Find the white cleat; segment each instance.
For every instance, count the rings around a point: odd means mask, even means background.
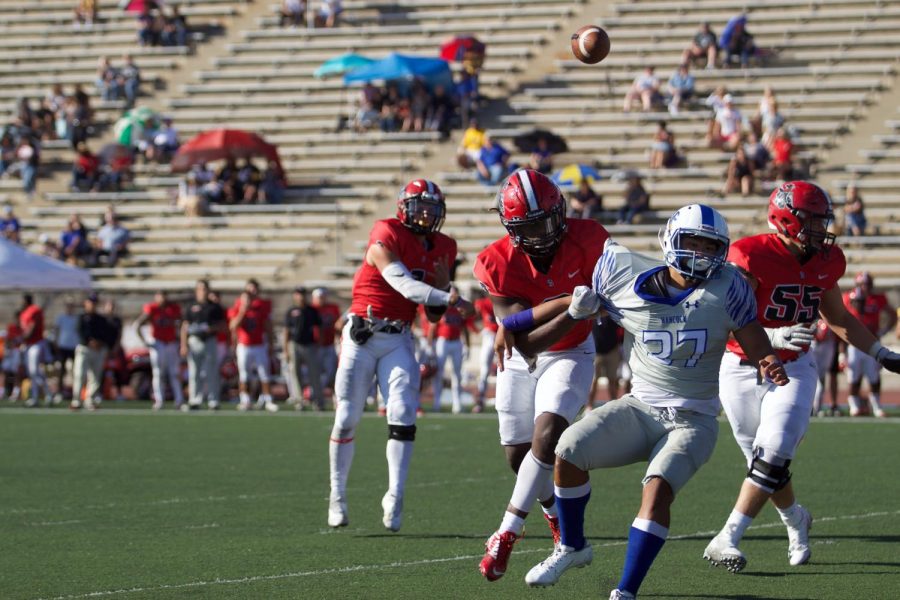
[[[579,550],[560,544],[549,557],[534,567],[526,574],[525,579],[526,584],[533,587],[545,587],[555,585],[564,572],[572,568],[581,568],[591,564],[593,557],[592,546],[587,542],[584,547]]]
[[[394,496],[391,492],[387,492],[382,500],[382,507],[384,511],[383,522],[385,528],[393,532],[397,532],[401,529],[402,518],[403,498]]]
[[[279,407],[274,401],[270,401],[265,404],[265,410],[271,413],[274,413],[279,411]]]
[[[789,564],[792,566],[804,565],[809,561],[811,554],[809,543],[809,533],[813,520],[811,515],[808,510],[801,506],[798,507],[802,514],[802,519],[800,525],[796,528],[788,526],[789,550],[788,548]]]
[[[346,502],[341,500],[330,500],[329,504],[327,525],[334,528],[348,526],[347,506]]]
[[[617,589],[615,589],[610,592],[609,600],[635,600],[636,596],[628,592]]]
[[[249,410],[251,406],[250,401],[246,402],[242,401],[237,404],[236,410],[243,412],[245,412]]]
[[[733,573],[737,573],[744,569],[747,563],[745,555],[724,536],[717,535],[708,545],[704,551],[703,558],[707,560],[714,566],[723,566],[729,571]]]

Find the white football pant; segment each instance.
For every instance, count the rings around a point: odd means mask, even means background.
[[[848,345],[846,371],[849,383],[860,383],[864,377],[868,380],[869,384],[872,385],[880,383],[880,375],[881,365],[872,357],[865,352],[851,345]]]
[[[180,358],[178,342],[166,342],[154,341],[149,348],[152,373],[152,384],[155,402],[160,405],[165,401],[164,378],[167,378],[172,389],[176,405],[180,405],[184,402],[180,372]]]
[[[239,375],[239,381],[242,383],[247,383],[250,377],[250,373],[255,370],[260,382],[266,383],[270,380],[268,348],[266,344],[252,345],[248,345],[238,344],[236,348],[236,359]]]
[[[441,396],[443,388],[443,376],[447,360],[451,360],[452,368],[451,375],[452,409],[454,413],[460,412],[462,407],[461,400],[461,386],[463,345],[461,339],[449,340],[438,336],[435,343],[436,372],[432,382],[434,397],[434,403],[433,407],[435,411],[439,410],[441,405]]]
[[[495,333],[484,328],[481,333],[481,344],[478,361],[479,367],[478,394],[483,398],[486,392],[488,381],[494,361],[494,352],[493,345],[495,337]]]

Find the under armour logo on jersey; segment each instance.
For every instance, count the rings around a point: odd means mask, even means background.
[[[685,309],[698,308],[700,304],[699,300],[692,302],[687,300],[684,304]]]

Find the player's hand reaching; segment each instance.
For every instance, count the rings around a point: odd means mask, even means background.
[[[799,352],[803,352],[807,350],[812,342],[814,341],[817,327],[815,323],[799,323],[794,325],[777,328],[767,328],[765,331],[769,338],[774,349],[782,349]]]
[[[568,309],[568,313],[573,320],[582,320],[590,318],[598,314],[601,308],[601,300],[599,295],[587,286],[578,286],[574,289]]]
[[[759,361],[759,368],[763,379],[770,381],[776,385],[783,386],[790,382],[783,364],[777,356],[773,355],[769,355]]]
[[[494,350],[496,357],[498,371],[503,371],[505,359],[511,358],[515,340],[513,332],[506,329],[501,322],[499,323],[498,330],[495,335],[494,346]]]
[[[465,319],[469,318],[475,314],[474,305],[469,301],[461,297],[456,305],[457,310],[460,312],[461,316]]]

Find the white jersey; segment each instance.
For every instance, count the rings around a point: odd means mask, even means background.
[[[624,354],[633,373],[633,393],[642,401],[653,406],[685,408],[706,414],[717,414],[719,409],[718,393],[720,364],[730,332],[741,328],[755,320],[757,308],[753,291],[735,267],[724,265],[716,277],[688,290],[671,290],[668,296],[655,295],[651,278],[667,267],[663,261],[634,253],[611,241],[594,268],[593,288],[600,295],[611,318],[625,329]]]

